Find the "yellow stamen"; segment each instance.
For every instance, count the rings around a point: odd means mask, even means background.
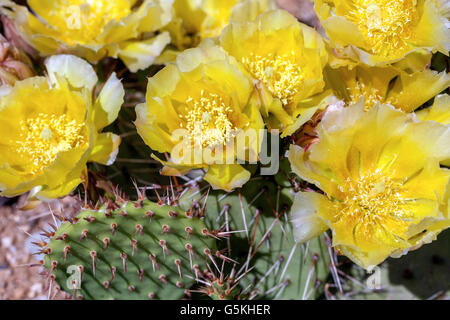
[[[334,218],[336,221],[346,221],[350,227],[352,224],[356,230],[352,232],[359,234],[359,238],[370,238],[373,234],[373,230],[390,230],[389,240],[397,241],[393,234],[404,234],[409,224],[408,220],[412,217],[412,213],[408,210],[407,201],[403,198],[402,193],[405,188],[402,183],[382,174],[379,171],[374,173],[370,173],[355,180],[349,178],[338,188],[345,197],[342,201],[335,204],[336,213]]]
[[[86,143],[86,137],[82,134],[83,124],[80,124],[64,115],[59,116],[40,113],[36,118],[31,118],[21,122],[21,129],[20,140],[16,142],[20,156],[30,161],[32,167],[31,172],[35,174],[40,172],[46,167],[52,164],[56,160],[58,153],[67,151]]]
[[[304,81],[304,77],[301,69],[296,62],[295,53],[291,52],[290,54],[279,55],[275,57],[273,54],[269,54],[262,56],[251,54],[247,57],[242,58],[242,62],[253,75],[257,79],[263,82],[272,94],[281,100],[285,105],[291,102],[299,90]]]
[[[190,132],[190,137],[191,142],[196,143],[203,147],[213,147],[219,145],[224,145],[232,139],[237,131],[231,120],[231,116],[233,111],[229,104],[225,102],[223,98],[216,94],[202,90],[199,99],[194,99],[190,96],[186,102],[186,115],[182,117],[187,121],[183,126]]]
[[[408,45],[408,40],[412,35],[412,27],[417,18],[417,10],[415,4],[416,0],[354,0],[354,8],[346,15],[348,19],[358,25],[359,28],[371,49],[372,53],[387,57],[397,54],[401,51],[406,50]]]
[[[357,81],[353,88],[348,88],[350,95],[351,100],[350,104],[358,103],[363,96],[364,98],[364,107],[366,111],[372,107],[378,102],[383,102],[383,97],[379,94],[379,90],[370,85],[366,85],[365,83]]]

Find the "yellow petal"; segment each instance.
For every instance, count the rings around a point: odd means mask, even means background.
[[[294,227],[294,238],[300,243],[308,241],[328,230],[329,227],[320,216],[319,212],[327,211],[330,210],[330,202],[326,196],[313,192],[299,192],[295,197],[295,199],[291,209],[291,213],[292,217],[291,220]]]
[[[118,149],[121,142],[121,137],[112,133],[103,133],[97,135],[95,143],[91,151],[89,158],[89,162],[94,162],[105,165],[111,165],[115,162],[119,149]]]
[[[148,40],[127,42],[123,43],[120,50],[118,55],[120,59],[124,62],[131,72],[137,72],[138,70],[145,69],[152,65],[157,57],[161,54],[164,49],[170,42],[170,36],[168,32],[163,32],[157,36]]]
[[[45,61],[45,65],[50,78],[53,83],[57,82],[57,76],[67,79],[71,86],[78,88],[86,88],[91,92],[98,80],[97,76],[91,65],[82,59],[72,55],[56,55],[49,58]]]
[[[446,125],[450,125],[450,96],[447,94],[443,94],[435,97],[434,103],[431,107],[421,110],[416,113],[419,118],[423,121],[435,121]]]
[[[250,172],[245,169],[240,165],[236,164],[231,165],[213,165],[209,167],[204,179],[215,189],[226,190],[224,191],[230,192],[236,188],[240,188],[249,180],[251,175]]]
[[[113,122],[117,117],[119,113],[121,107],[124,101],[125,92],[121,81],[117,78],[115,73],[112,73],[111,75],[104,85],[94,105],[93,112],[94,122],[97,129],[99,131]]]
[[[417,72],[410,75],[403,72],[400,74],[400,78],[389,93],[387,99],[387,101],[392,103],[395,106],[406,112],[412,112],[426,102],[450,86],[450,74],[446,73],[445,71],[440,73],[430,70],[426,70],[422,72]]]

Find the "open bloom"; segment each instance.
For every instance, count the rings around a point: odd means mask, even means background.
[[[220,39],[221,46],[231,55],[241,62],[246,69],[255,78],[255,86],[260,90],[260,97],[263,103],[263,114],[270,129],[283,129],[283,137],[292,134],[316,112],[320,100],[313,97],[322,92],[324,87],[323,69],[327,61],[327,54],[321,36],[313,29],[297,21],[292,15],[282,10],[272,10],[262,14],[252,21],[234,21],[223,32]]]
[[[412,52],[421,52],[425,53],[439,51],[447,55],[450,48],[450,32],[448,28],[448,16],[444,11],[441,0],[432,1],[424,0],[345,0],[341,1],[333,0],[314,0],[316,11],[330,39],[332,45],[337,48],[343,48],[347,56],[371,65],[380,65],[397,61]]]
[[[450,86],[450,74],[445,72],[440,73],[427,69],[410,73],[401,70],[392,66],[375,67],[359,64],[351,69],[346,67],[340,67],[335,69],[328,67],[324,70],[327,85],[338,98],[342,99],[348,104],[356,103],[362,99],[367,110],[377,102],[391,105],[406,112],[411,112],[418,108],[426,102]]]
[[[114,73],[105,84],[97,99],[93,100],[93,89],[98,80],[93,68],[82,59],[68,55],[59,55],[48,58],[45,63],[48,77],[33,77],[15,83],[14,87],[4,86],[0,87],[0,128],[2,139],[0,157],[0,188],[3,196],[14,196],[32,190],[32,194],[40,198],[55,198],[66,195],[82,182],[85,175],[87,161],[92,161],[109,166],[114,162],[121,138],[111,133],[101,133],[102,129],[114,121],[123,102],[124,90]]]
[[[296,237],[300,241],[305,241],[330,228],[333,233],[333,244],[342,253],[364,268],[369,268],[380,263],[389,256],[396,257],[435,239],[438,233],[450,226],[449,207],[450,170],[440,167],[440,161],[450,157],[450,127],[431,121],[421,121],[413,114],[407,114],[390,106],[378,104],[366,111],[361,103],[348,107],[333,107],[328,109],[317,129],[320,141],[306,150],[296,146],[291,147],[289,157],[293,171],[303,179],[315,185],[325,193],[302,192],[297,195],[292,211]]]
[[[141,2],[134,0],[29,0],[28,3],[34,14],[30,13],[26,7],[20,6],[8,1],[0,1],[2,13],[7,15],[14,21],[19,32],[27,42],[45,56],[57,53],[70,53],[84,58],[94,63],[105,57],[120,57],[132,72],[149,67],[171,40],[168,32],[159,33],[159,30],[168,24],[172,17],[172,0],[145,0]]]
[[[166,164],[161,174],[172,175],[183,174],[194,168],[202,168],[207,171],[205,178],[213,187],[228,190],[239,187],[249,179],[250,175],[235,159],[247,160],[258,156],[261,142],[256,131],[265,127],[259,111],[258,100],[254,92],[251,80],[235,59],[230,57],[210,40],[205,40],[199,47],[187,50],[178,56],[175,64],[169,64],[153,77],[149,79],[146,104],[137,105],[137,119],[135,123],[139,134],[152,149],[161,153],[169,152],[172,158]],[[233,144],[240,136],[248,134],[254,138],[243,148]]]

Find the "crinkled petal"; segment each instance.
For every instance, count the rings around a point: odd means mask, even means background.
[[[450,125],[450,95],[446,94],[436,96],[433,104],[431,107],[421,110],[416,113],[420,120],[425,121],[435,121],[441,123],[445,125]]]
[[[331,203],[327,197],[321,194],[313,192],[299,192],[295,197],[295,199],[291,209],[291,213],[292,217],[291,220],[294,227],[294,236],[296,240],[301,243],[308,241],[328,230],[329,226],[324,222],[319,213],[325,211],[329,211]]]
[[[92,149],[89,157],[89,161],[98,163],[104,165],[111,165],[114,163],[119,151],[119,146],[121,142],[121,137],[115,134],[111,133],[103,133],[97,135],[95,143]]]
[[[53,83],[57,83],[57,76],[67,79],[71,86],[78,88],[86,88],[91,92],[98,81],[98,78],[92,66],[84,60],[72,55],[56,55],[50,57],[44,62],[50,79]]]
[[[426,102],[450,86],[450,74],[445,72],[446,71],[440,73],[429,70],[425,70],[422,72],[417,72],[410,75],[404,72],[400,73],[400,79],[395,84],[389,93],[387,98],[387,102],[392,101],[392,104],[398,108],[406,112],[412,112]]]
[[[94,121],[96,127],[98,131],[102,130],[105,127],[112,123],[117,117],[119,113],[121,107],[124,101],[125,92],[123,86],[121,82],[117,77],[115,73],[113,73],[104,85],[94,105],[93,113]]]
[[[204,181],[205,180],[215,189],[226,190],[224,191],[231,192],[233,189],[242,187],[250,178],[251,173],[238,164],[228,164],[226,165],[213,165],[209,166],[208,171],[204,177]]]
[[[162,52],[166,46],[170,43],[170,36],[168,32],[164,32],[153,38],[147,40],[137,41],[132,41],[123,43],[121,48],[118,54],[119,58],[124,62],[131,72],[136,72],[139,70],[145,69],[152,65],[157,57],[159,57]]]

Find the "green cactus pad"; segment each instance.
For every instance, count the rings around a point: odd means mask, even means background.
[[[185,208],[194,207],[197,201],[197,207],[203,208],[207,224],[226,231],[230,230],[229,239],[218,242],[223,253],[240,263],[235,266],[236,274],[235,278],[239,280],[240,294],[240,299],[313,299],[321,295],[324,283],[329,273],[329,266],[330,258],[326,244],[321,237],[310,241],[308,245],[296,244],[293,235],[289,212],[293,197],[292,188],[285,188],[268,179],[248,182],[242,189],[229,193],[218,191],[210,191],[207,197],[200,197],[194,192],[190,195],[186,195],[181,203]],[[232,251],[228,253],[228,243]],[[244,273],[246,275],[239,279]]]
[[[63,223],[49,243],[46,250],[45,265],[51,272],[50,279],[57,282],[62,289],[81,299],[180,299],[195,281],[197,270],[203,269],[210,252],[214,252],[215,240],[205,235],[206,227],[203,220],[176,207],[161,206],[146,200],[138,202],[109,203],[97,210],[84,210],[73,220]],[[79,284],[81,274],[81,286]]]

